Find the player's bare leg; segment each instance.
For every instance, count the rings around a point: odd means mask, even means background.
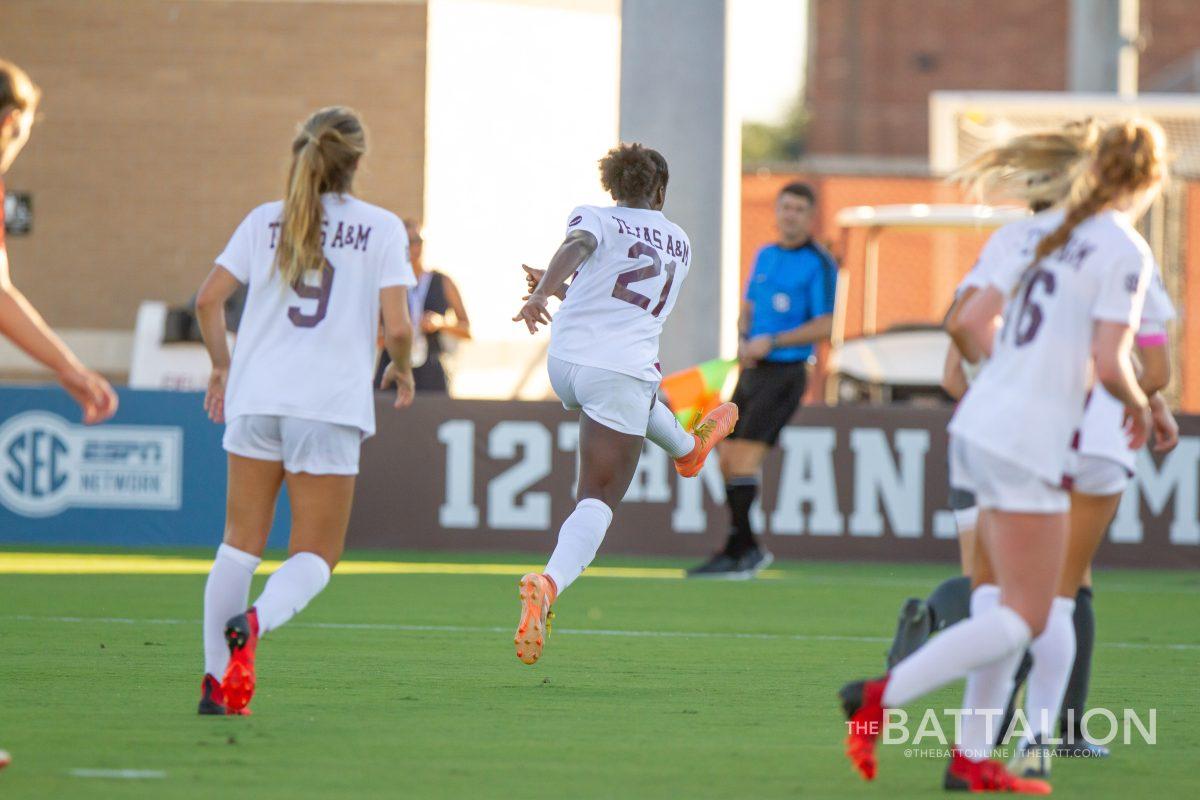
[[[1093,495],[1073,492],[1071,498],[1070,529],[1064,566],[1046,630],[1030,646],[1032,661],[1026,680],[1026,716],[1034,739],[1020,741],[1009,768],[1028,777],[1049,777],[1055,748],[1047,743],[1053,736],[1078,654],[1074,616],[1077,593],[1088,575],[1091,562],[1120,502],[1121,494]],[[1068,742],[1073,747],[1088,747],[1090,742]],[[1064,731],[1064,738],[1074,738],[1074,731]],[[1107,749],[1097,748],[1096,755],[1107,755]]]
[[[222,682],[229,660],[229,652],[225,636],[225,625],[230,618],[246,610],[252,577],[258,565],[272,525],[277,497],[284,475],[281,462],[253,459],[230,454],[228,458],[228,483],[225,533],[205,587],[203,635],[205,656],[205,675],[202,681],[202,694],[198,709],[200,714],[221,715],[228,713]]]
[[[582,572],[593,559],[611,521],[613,511],[627,490],[637,466],[644,437],[621,433],[592,420],[581,412],[579,441],[580,473],[577,507],[560,528],[558,542],[543,574],[529,573],[520,580],[521,615],[514,641],[518,658],[526,664],[533,664],[541,657],[548,629],[551,604]]]
[[[249,702],[256,688],[255,655],[259,637],[283,625],[306,606],[328,583],[333,567],[341,557],[348,525],[355,481],[352,475],[316,475],[288,472],[286,478],[292,514],[289,557],[270,578],[253,607],[229,620],[226,627],[226,637],[231,655],[223,684],[228,708],[244,708]]]

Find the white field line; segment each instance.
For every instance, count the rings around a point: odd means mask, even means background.
[[[113,769],[97,769],[75,768],[68,771],[72,777],[108,779],[160,779],[166,777],[166,772],[159,770]]]
[[[816,642],[889,643],[893,640],[883,637],[806,634],[791,634],[690,631],[664,631],[556,628],[552,629],[555,634],[639,638],[725,639],[744,640]],[[383,623],[345,623],[291,622],[288,627],[336,630],[362,630],[407,633],[442,633],[487,634],[511,633],[512,627],[486,626],[419,625]],[[7,615],[0,619],[26,622],[91,623],[130,625],[201,625],[201,620],[106,617]],[[1099,642],[1098,647],[1132,650],[1200,651],[1200,643]]]

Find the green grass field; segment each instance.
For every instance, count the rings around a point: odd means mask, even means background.
[[[860,782],[840,753],[843,728],[834,692],[848,678],[878,673],[901,599],[923,593],[948,574],[948,567],[795,563],[781,566],[773,578],[744,583],[583,576],[557,605],[556,627],[541,662],[529,668],[515,660],[511,640],[517,612],[515,575],[342,575],[294,622],[259,647],[259,689],[250,718],[200,718],[194,713],[202,667],[199,623],[204,575],[0,574],[0,744],[15,760],[0,776],[0,798],[309,798],[631,798],[926,797],[939,793],[943,761],[905,755],[903,745],[885,747],[876,784]],[[1121,571],[1098,574],[1096,596],[1099,636],[1092,690],[1092,704],[1157,712],[1157,745],[1115,743],[1113,757],[1104,762],[1056,761],[1055,795],[1092,798],[1190,794],[1197,744],[1200,575]],[[351,553],[347,558],[445,562],[447,555]],[[528,565],[530,556],[454,557],[479,563]],[[597,565],[678,567],[680,562],[607,559]],[[77,770],[139,770],[144,778],[88,777]],[[955,685],[932,698],[930,706],[955,706],[961,690]],[[10,572],[15,555],[0,551],[0,573]],[[207,560],[208,550],[172,553]]]

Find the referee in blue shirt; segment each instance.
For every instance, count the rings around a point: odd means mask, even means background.
[[[811,238],[816,196],[811,186],[799,181],[784,186],[777,198],[776,219],[779,241],[761,249],[756,258],[739,314],[739,348],[740,376],[732,399],[741,413],[733,433],[718,447],[732,525],[724,548],[688,574],[697,577],[752,577],[773,561],[772,555],[757,543],[750,521],[750,510],[759,490],[761,463],[799,406],[806,388],[807,365],[816,344],[830,337],[837,267],[831,255]]]

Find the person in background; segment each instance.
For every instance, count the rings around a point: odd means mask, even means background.
[[[88,369],[50,328],[37,311],[11,281],[5,239],[4,197],[5,193],[3,177],[28,141],[40,98],[40,91],[23,70],[0,58],[0,334],[14,343],[30,356],[54,372],[58,381],[83,410],[83,421],[87,424],[96,424],[111,418],[117,410],[118,398],[108,381],[97,373]],[[7,751],[0,749],[0,770],[9,765],[12,759]]]
[[[751,578],[773,561],[772,555],[757,543],[751,524],[751,507],[759,491],[761,463],[801,403],[807,384],[807,365],[817,343],[828,340],[831,330],[837,267],[833,257],[812,238],[813,215],[817,195],[809,184],[795,181],[783,187],[776,201],[776,222],[780,240],[759,250],[741,306],[739,332],[741,339],[738,352],[741,372],[732,400],[740,410],[740,418],[732,434],[720,446],[720,462],[731,520],[731,529],[723,549],[687,573],[693,577]]]
[[[111,418],[117,410],[118,398],[108,381],[97,373],[87,368],[54,332],[11,280],[4,234],[4,175],[28,141],[41,93],[25,72],[14,64],[0,58],[0,334],[11,341],[31,357],[52,371],[60,384],[82,408],[84,424],[96,424]]]
[[[419,222],[410,218],[404,220],[409,239],[409,257],[418,284],[408,295],[410,315],[417,327],[417,334],[413,345],[412,362],[416,391],[448,393],[447,377],[441,358],[446,349],[443,335],[462,340],[471,339],[470,323],[460,292],[451,278],[442,272],[425,269],[422,258],[423,244]],[[375,377],[377,387],[391,359],[385,348],[381,353]]]

